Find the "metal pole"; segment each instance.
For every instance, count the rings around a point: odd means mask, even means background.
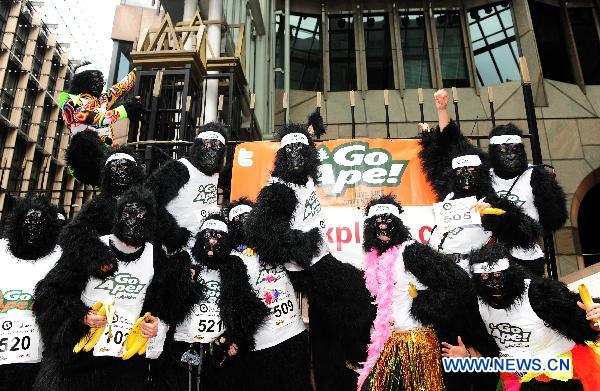
[[[458,92],[456,87],[452,87],[452,94],[455,112],[455,121],[458,127],[460,128],[460,122],[458,106],[459,97],[458,96]]]
[[[493,128],[494,127],[496,126],[495,111],[494,104],[493,89],[491,86],[487,88],[488,94],[488,100],[490,109],[490,113],[492,124]]]
[[[290,88],[290,0],[285,0],[284,7],[284,13],[285,11],[284,20],[284,92],[289,98]]]
[[[355,139],[355,93],[354,91],[350,91],[350,99],[351,111],[352,131],[351,135],[352,139]]]
[[[386,118],[386,136],[389,140],[391,137],[390,132],[389,113],[389,92],[386,88],[386,90],[384,90],[384,102]]]
[[[519,61],[522,80],[522,87],[529,131],[531,138],[531,146],[533,165],[542,164],[542,157],[536,116],[530,76],[525,57],[520,57]],[[544,247],[548,276],[554,279],[558,279],[554,241],[553,236],[551,232],[544,232]]]

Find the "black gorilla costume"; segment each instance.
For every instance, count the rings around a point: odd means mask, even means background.
[[[516,204],[521,206],[528,215],[540,223],[545,232],[550,233],[561,227],[565,222],[567,218],[566,198],[563,190],[558,184],[553,176],[542,166],[528,167],[526,151],[521,139],[522,131],[513,124],[495,126],[490,132],[489,156],[492,168],[491,172],[492,184],[497,194],[510,200]],[[511,250],[511,257],[537,275],[544,275],[544,257],[542,249],[537,244],[534,249],[529,251],[517,248]]]
[[[254,335],[255,343],[254,349],[241,355],[243,362],[245,389],[249,391],[275,391],[284,390],[311,391],[310,376],[310,361],[308,345],[308,334],[302,318],[300,304],[290,278],[282,265],[272,265],[262,262],[258,253],[248,246],[244,225],[254,203],[244,197],[230,204],[228,213],[229,221],[228,227],[233,246],[232,253],[243,260],[248,272],[249,281],[256,295],[270,309],[270,315]]]
[[[509,262],[510,253],[503,245],[497,244],[474,251],[470,257],[472,272],[472,283],[478,295],[481,316],[489,332],[494,338],[499,347],[501,355],[512,357],[554,357],[571,351],[574,378],[581,378],[578,380],[541,382],[535,379],[522,383],[520,391],[546,391],[596,390],[600,383],[600,355],[593,352],[591,347],[585,345],[585,341],[595,341],[599,334],[590,327],[590,323],[586,319],[586,312],[577,306],[578,294],[571,291],[562,283],[555,280],[532,276],[519,265]],[[514,374],[502,374],[505,383],[520,379]]]
[[[456,341],[459,334],[465,343],[493,356],[498,352],[493,340],[488,336],[482,321],[468,312],[476,311],[475,295],[469,288],[469,277],[453,260],[439,253],[428,246],[412,240],[409,231],[400,218],[403,209],[393,196],[383,196],[368,203],[365,211],[364,236],[363,247],[367,255],[365,263],[365,281],[378,306],[369,347],[369,356],[359,378],[359,385],[364,390],[374,389],[397,390],[442,389],[442,368],[439,341]]]
[[[441,130],[437,127],[429,132],[423,132],[421,140],[422,149],[419,154],[428,180],[432,185],[439,201],[454,192],[454,199],[472,196],[506,212],[501,215],[481,215],[482,224],[478,233],[474,227],[460,227],[441,236],[439,230],[434,230],[430,243],[438,249],[455,256],[460,265],[468,271],[467,253],[495,240],[502,242],[511,247],[532,248],[536,243],[540,231],[539,225],[518,206],[506,199],[498,196],[492,187],[487,156],[481,150],[467,142],[454,121],[450,121],[446,128]],[[479,165],[472,167],[465,166],[452,168],[453,160],[463,157],[474,157],[479,159]]]
[[[307,121],[307,128],[310,135],[316,139],[320,139],[320,137],[326,133],[326,130],[320,111],[317,110],[310,114]]]
[[[100,184],[100,193],[87,202],[73,220],[64,227],[59,239],[61,246],[83,263],[88,263],[94,267],[96,259],[103,259],[107,264],[116,262],[108,246],[98,238],[111,233],[113,228],[115,213],[119,197],[129,188],[142,182],[143,178],[143,170],[136,158],[135,154],[128,147],[121,147],[111,151],[112,153],[103,161]],[[159,221],[158,226],[168,228],[163,221]]]
[[[158,361],[153,367],[153,377],[158,379],[159,389],[173,391],[187,391],[191,380],[192,389],[213,390],[239,390],[243,384],[239,357],[228,357],[228,351],[232,343],[237,346],[238,354],[250,350],[254,347],[253,335],[268,315],[268,310],[253,292],[248,280],[245,266],[239,257],[231,255],[231,243],[224,217],[219,214],[209,214],[197,235],[192,251],[196,282],[204,288],[204,296],[196,300],[192,313],[175,329],[171,330],[165,344],[165,350]],[[197,365],[201,362],[200,375]]]
[[[123,336],[125,332],[119,332],[124,319],[134,322],[142,314],[148,311],[162,322],[172,326],[183,320],[189,312],[196,298],[190,273],[191,263],[186,253],[169,258],[159,249],[150,243],[155,229],[155,202],[151,193],[138,187],[133,187],[119,198],[115,214],[116,218],[110,235],[102,237],[103,241],[110,245],[110,250],[118,262],[107,268],[105,259],[100,257],[81,260],[76,252],[65,250],[57,264],[37,286],[35,294],[36,305],[34,311],[39,324],[46,352],[43,358],[39,375],[34,389],[41,391],[99,391],[146,390],[147,361],[145,357],[137,355],[124,362],[118,352],[113,356],[104,356],[101,347],[120,347],[119,335]],[[94,301],[104,301],[111,296],[115,298],[116,313],[111,328],[107,326],[104,336],[100,338],[93,351],[73,353],[74,346],[90,329],[82,322]]]
[[[249,245],[257,250],[262,262],[275,266],[285,264],[288,269],[304,270],[294,278],[297,288],[307,295],[309,302],[311,344],[316,382],[319,390],[351,389],[356,386],[356,374],[351,367],[364,359],[369,330],[374,314],[370,296],[364,285],[361,271],[349,264],[340,262],[330,254],[324,236],[324,222],[319,201],[315,191],[319,162],[315,146],[305,127],[301,125],[292,124],[284,126],[278,134],[282,142],[275,159],[270,183],[260,191],[254,208],[250,213],[246,226]]]
[[[3,327],[0,331],[0,338],[5,346],[0,353],[0,391],[26,390],[31,390],[38,371],[42,351],[39,342],[39,332],[33,320],[32,310],[34,287],[56,263],[61,253],[60,247],[56,245],[60,224],[57,215],[57,208],[44,197],[30,197],[23,199],[17,199],[15,207],[9,212],[5,233],[5,238],[0,240],[0,323]]]
[[[225,157],[227,134],[226,125],[212,122],[202,126],[198,135],[190,149],[189,156],[181,159],[168,161],[151,175],[146,181],[145,186],[152,191],[156,198],[158,207],[158,215],[161,222],[172,228],[157,232],[157,241],[166,246],[169,251],[174,251],[186,245],[189,239],[196,234],[202,221],[211,212],[210,208],[217,208],[217,186],[220,172],[223,166]]]

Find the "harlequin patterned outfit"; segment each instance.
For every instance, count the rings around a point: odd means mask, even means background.
[[[120,97],[128,92],[133,88],[136,77],[135,70],[133,70],[120,81],[99,97],[95,97],[87,93],[75,95],[64,92],[60,93],[59,103],[62,113],[62,117],[70,135],[74,135],[82,131],[90,130],[96,132],[103,142],[107,139],[114,140],[114,135],[112,125],[119,120],[127,117],[127,113],[124,106],[121,105],[113,109],[111,107]]]

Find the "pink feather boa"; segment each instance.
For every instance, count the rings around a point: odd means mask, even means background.
[[[358,390],[360,390],[365,380],[367,379],[387,341],[390,337],[392,333],[392,328],[389,323],[392,321],[393,303],[393,292],[396,279],[394,265],[398,262],[403,262],[403,252],[405,247],[415,242],[411,240],[389,249],[379,257],[375,250],[368,253],[365,260],[364,271],[365,284],[367,288],[375,298],[375,303],[377,307],[377,313],[375,318],[368,348],[368,356],[362,367],[358,371],[359,375],[358,382]]]

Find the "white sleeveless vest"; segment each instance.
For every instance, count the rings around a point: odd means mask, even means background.
[[[531,186],[531,176],[534,169],[529,169],[525,170],[515,183],[516,178],[506,179],[502,179],[495,174],[493,169],[490,170],[493,188],[500,197],[505,197],[523,209],[525,213],[539,223],[539,212],[535,206],[533,192]],[[544,257],[544,253],[538,243],[530,250],[515,247],[511,249],[511,255],[518,259],[527,260],[532,260]],[[509,196],[507,194],[512,185],[513,186]]]
[[[118,271],[113,275],[103,280],[93,277],[89,279],[81,296],[83,303],[90,307],[96,302],[104,302],[113,296],[116,312],[111,325],[112,336],[109,340],[109,327],[105,327],[105,336],[101,337],[93,351],[94,356],[103,356],[122,357],[121,346],[136,320],[140,317],[147,290],[154,276],[153,253],[153,247],[152,243],[146,243],[144,250],[141,255],[136,261],[128,262],[118,262]],[[110,235],[100,237],[101,241],[108,245]]]
[[[492,236],[491,232],[484,229],[482,225],[474,224],[456,228],[449,232],[441,247],[440,244],[444,236],[439,229],[435,229],[430,238],[429,245],[433,248],[446,254],[466,254],[473,250],[480,248],[487,243]],[[469,259],[461,259],[458,265],[470,275]]]
[[[205,175],[190,163],[185,157],[178,161],[186,166],[190,177],[188,181],[179,191],[176,197],[169,202],[166,207],[167,211],[173,215],[179,225],[187,229],[193,234],[197,233],[203,220],[208,214],[207,210],[216,207],[217,203],[217,186],[219,177],[218,173],[211,176]]]
[[[266,321],[257,331],[254,337],[255,341],[255,350],[263,350],[277,345],[299,334],[305,330],[300,307],[294,288],[283,266],[270,266],[260,263],[258,254],[246,250],[241,253],[235,250],[231,254],[240,257],[246,266],[250,283],[259,299],[269,308],[270,314]]]
[[[537,357],[554,357],[569,351],[574,347],[575,342],[566,338],[546,325],[544,321],[537,316],[530,304],[529,293],[530,279],[525,279],[525,290],[522,296],[515,304],[507,310],[503,309],[496,309],[486,304],[479,298],[479,310],[489,334],[493,336],[503,356],[522,358]]]
[[[174,335],[174,340],[189,343],[209,343],[221,336],[225,331],[225,327],[220,317],[220,310],[221,280],[219,271],[203,267],[200,271],[199,279],[201,280],[201,284],[206,287],[205,298],[194,306],[192,312],[183,323],[177,326]]]
[[[398,258],[394,266],[395,279],[395,283],[393,295],[393,303],[392,307],[393,311],[394,329],[398,331],[406,331],[423,327],[423,324],[411,316],[410,311],[414,300],[409,293],[409,287],[412,283],[417,290],[424,290],[428,287],[423,284],[409,271],[404,266],[403,253],[398,255]],[[404,249],[409,245],[415,242],[410,242],[405,245]]]
[[[17,258],[10,252],[7,239],[0,239],[0,346],[4,347],[0,353],[0,365],[19,363],[35,363],[41,360],[43,348],[38,327],[31,309],[33,304],[33,297],[36,284],[45,277],[48,272],[54,267],[61,255],[61,250],[58,245],[48,254],[34,262]]]
[[[271,177],[268,184],[279,183],[288,187],[294,191],[298,202],[290,223],[290,228],[302,231],[307,232],[314,228],[318,228],[321,232],[322,240],[318,251],[311,261],[311,265],[314,264],[330,252],[327,244],[327,239],[325,235],[325,223],[319,199],[316,193],[315,185],[312,178],[309,178],[305,186],[298,185],[284,181],[276,177]],[[297,266],[290,265],[287,270],[302,270]]]

